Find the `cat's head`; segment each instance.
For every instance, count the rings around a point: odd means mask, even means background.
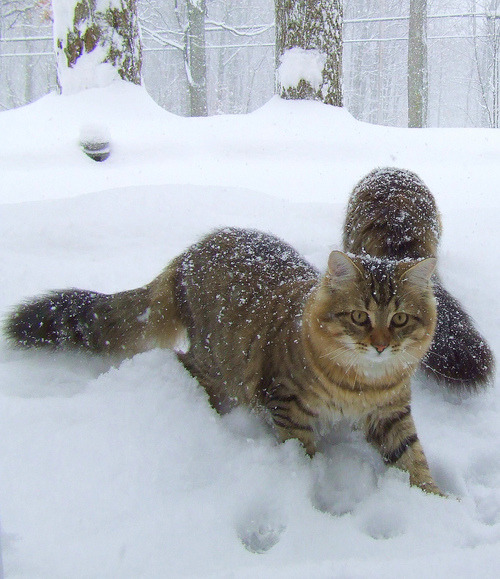
[[[430,346],[436,323],[436,305],[431,283],[431,277],[436,265],[436,259],[395,261],[365,256],[350,256],[337,250],[329,255],[328,270],[314,299],[309,318],[310,328],[317,352],[326,362],[363,382],[383,385],[384,381],[397,376],[410,375]]]

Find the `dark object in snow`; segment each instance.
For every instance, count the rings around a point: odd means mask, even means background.
[[[111,138],[109,129],[105,124],[87,123],[82,126],[80,130],[80,146],[85,154],[95,161],[100,162],[104,161],[109,158],[111,150],[110,145]]]
[[[290,246],[276,237],[256,231],[227,228],[210,234],[175,258],[157,278],[142,288],[109,295],[81,290],[66,290],[35,298],[17,307],[6,320],[5,333],[12,342],[20,347],[71,348],[124,357],[156,347],[174,348],[178,337],[188,337],[189,349],[177,357],[205,389],[213,407],[222,412],[241,404],[266,414],[281,441],[297,438],[311,457],[315,453],[318,434],[328,421],[346,416],[364,432],[366,439],[378,449],[384,462],[409,472],[410,483],[429,493],[441,494],[432,477],[411,416],[410,378],[431,343],[436,320],[436,306],[430,281],[437,260],[433,259],[397,261],[368,256],[352,257],[338,251],[331,252],[325,274],[321,275]],[[265,552],[280,538],[276,528],[242,529],[241,540],[253,552]]]
[[[110,154],[110,143],[106,141],[104,142],[100,142],[86,141],[80,143],[81,148],[85,154],[95,161],[100,162],[104,161],[109,158]]]
[[[420,178],[411,171],[394,168],[381,168],[371,172],[356,185],[349,200],[343,234],[344,250],[349,252],[399,260],[436,257],[441,233],[441,219],[433,195]],[[438,316],[434,338],[428,353],[422,361],[423,371],[451,389],[473,391],[492,382],[494,371],[494,357],[491,349],[475,327],[474,322],[461,305],[443,286],[439,277],[436,273],[433,278]]]

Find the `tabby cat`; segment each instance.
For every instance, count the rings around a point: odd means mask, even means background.
[[[383,168],[372,171],[355,186],[349,201],[344,227],[343,239],[344,251],[398,260],[436,257],[442,228],[440,217],[434,198],[428,188],[416,174],[409,171],[395,168]],[[434,293],[437,301],[437,324],[434,339],[428,352],[422,362],[423,369],[438,381],[453,389],[474,390],[491,382],[494,370],[494,359],[491,349],[475,327],[472,320],[460,304],[445,288],[436,273],[433,280]]]
[[[291,247],[273,236],[254,231],[227,228],[208,235],[171,262],[160,276],[142,288],[110,295],[80,290],[58,291],[18,306],[6,321],[6,334],[14,343],[26,347],[79,348],[96,352],[127,356],[155,347],[173,348],[178,338],[187,333],[190,348],[177,356],[205,388],[213,406],[221,413],[240,403],[267,415],[281,441],[297,437],[310,456],[315,453],[317,435],[324,425],[345,417],[358,426],[379,450],[385,463],[409,471],[410,483],[426,491],[441,494],[432,478],[415,429],[410,407],[410,378],[431,343],[435,327],[436,307],[430,279],[435,267],[435,258],[395,260],[366,256],[350,256],[336,250],[329,255],[327,271],[322,276]]]

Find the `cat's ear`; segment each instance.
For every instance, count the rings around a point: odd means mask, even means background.
[[[328,270],[332,280],[341,281],[349,281],[354,279],[361,273],[359,269],[351,259],[344,253],[340,251],[332,251],[328,260]]]
[[[420,287],[428,287],[431,277],[435,270],[437,262],[436,258],[427,258],[411,266],[406,270],[405,270],[401,276],[401,281],[407,281]]]

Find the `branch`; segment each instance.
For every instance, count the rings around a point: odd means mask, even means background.
[[[228,25],[222,22],[218,22],[209,20],[206,20],[206,24],[214,26],[218,29],[221,29],[229,32],[237,36],[247,37],[251,37],[259,35],[264,33],[274,28],[274,23],[257,26],[254,27],[250,26],[235,28]],[[241,30],[244,28],[250,29],[246,32]]]
[[[166,46],[170,46],[181,51],[184,51],[184,47],[183,45],[165,38],[159,34],[145,26],[141,24],[142,31],[148,34],[157,42],[162,45]]]

